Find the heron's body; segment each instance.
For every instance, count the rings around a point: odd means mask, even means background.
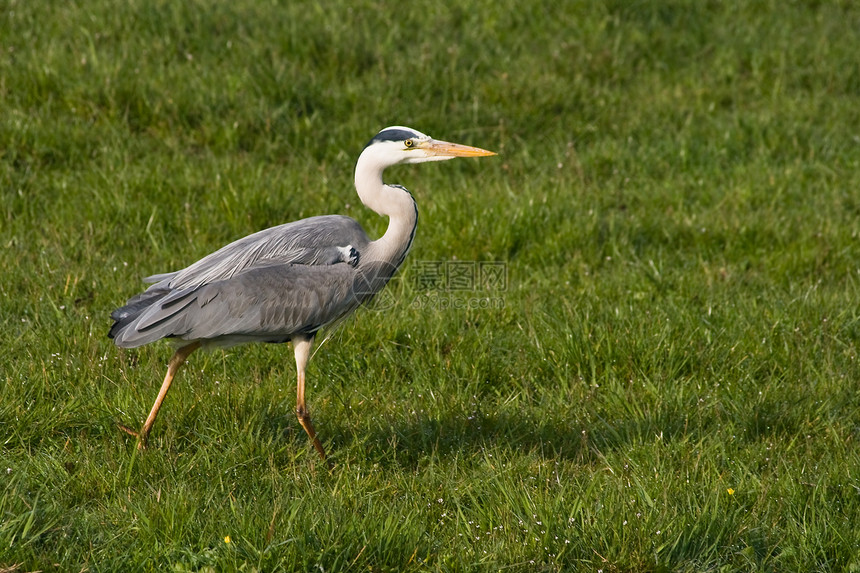
[[[114,322],[109,335],[119,347],[133,348],[165,338],[174,340],[179,347],[170,364],[162,390],[139,436],[142,446],[179,365],[197,348],[257,342],[281,343],[293,340],[299,373],[298,408],[299,418],[323,458],[324,452],[310,422],[304,402],[304,371],[315,332],[348,315],[379,292],[398,270],[410,249],[417,224],[417,207],[410,193],[402,187],[383,184],[382,171],[390,165],[447,159],[458,156],[493,155],[483,150],[436,141],[410,128],[395,127],[382,130],[364,149],[356,165],[355,185],[362,202],[381,215],[389,216],[389,227],[381,238],[372,241],[355,219],[336,215],[313,217],[267,229],[235,241],[182,270],[150,277],[144,280],[156,283],[112,313]]]
[[[356,289],[366,280],[386,280],[391,277],[378,277],[380,264],[371,258],[370,240],[355,219],[339,216],[320,216],[267,229],[234,242],[183,270],[146,279],[157,283],[113,313],[116,322],[111,332],[117,346],[136,347],[164,338],[176,338],[183,341],[201,340],[204,346],[227,346],[248,342],[287,342],[296,334],[310,335],[352,311],[366,299],[367,289]]]

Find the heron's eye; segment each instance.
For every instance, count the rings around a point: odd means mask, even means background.
[[[414,141],[411,139],[407,139],[409,140],[405,140],[404,144],[406,148],[412,148],[414,144]]]

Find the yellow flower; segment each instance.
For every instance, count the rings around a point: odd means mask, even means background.
[[[224,539],[225,544],[230,544],[231,542],[231,538],[228,534]]]
[[[735,490],[731,488],[729,488],[728,487],[727,492],[730,496],[734,494]]]

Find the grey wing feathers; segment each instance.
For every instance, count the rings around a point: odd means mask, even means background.
[[[358,258],[369,240],[357,221],[341,216],[325,216],[311,218],[265,230],[234,242],[180,271],[149,277],[150,282],[158,281],[111,314],[115,322],[109,334],[120,347],[135,347],[166,337],[176,337],[187,340],[213,340],[225,344],[253,341],[284,342],[297,332],[311,333],[357,307],[359,303],[353,292]]]
[[[357,270],[346,264],[323,266],[291,265],[256,268],[227,279],[199,287],[172,291],[134,317],[128,328],[119,328],[114,337],[117,344],[126,347],[135,347],[166,337],[175,337],[187,340],[212,340],[224,345],[253,341],[284,342],[297,333],[312,333],[357,307],[360,303],[354,292]]]
[[[354,220],[346,216],[333,215],[314,217],[270,228],[235,241],[180,271],[155,275],[145,278],[144,282],[164,284],[172,289],[194,287],[231,277],[254,266],[265,264],[287,264],[328,265],[340,262],[350,262],[349,246],[360,252],[369,240],[360,225]]]

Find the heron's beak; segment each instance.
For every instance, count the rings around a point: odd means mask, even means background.
[[[474,157],[491,156],[496,155],[496,153],[479,148],[432,139],[422,146],[428,156],[449,157]]]

